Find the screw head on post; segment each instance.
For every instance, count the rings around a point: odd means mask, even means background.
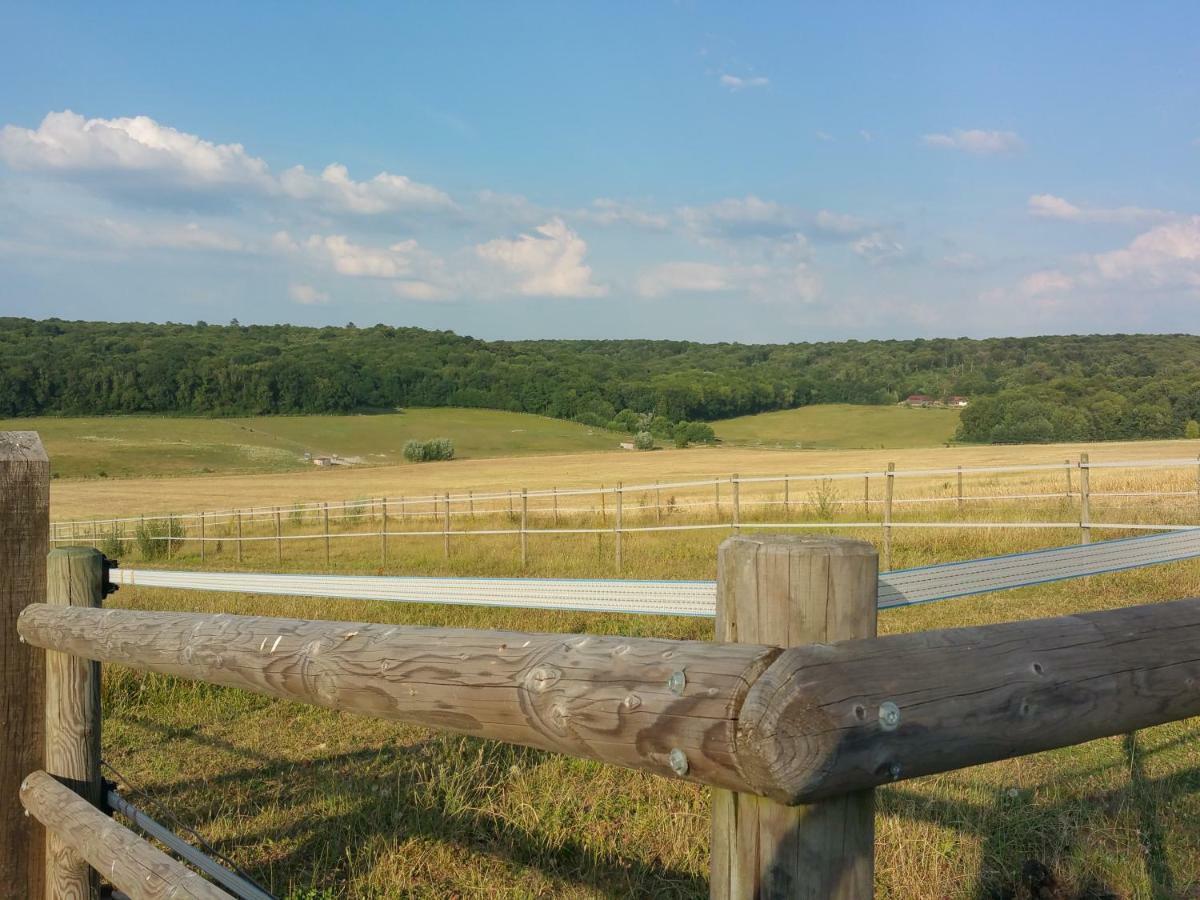
[[[901,714],[898,706],[893,701],[884,701],[879,708],[879,720],[881,728],[886,731],[893,731],[898,727],[901,721]]]
[[[669,763],[674,773],[679,776],[685,776],[689,770],[689,763],[686,754],[679,748],[674,748],[670,751],[669,758]]]

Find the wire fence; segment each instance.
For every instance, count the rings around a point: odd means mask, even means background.
[[[1147,459],[1090,463],[1087,453],[1058,463],[898,470],[893,463],[881,470],[792,475],[727,475],[680,481],[557,488],[449,491],[419,496],[399,495],[205,511],[66,520],[52,523],[52,544],[89,543],[148,561],[194,556],[201,562],[231,552],[239,564],[247,552],[275,549],[276,562],[282,562],[288,545],[323,546],[326,565],[331,562],[334,546],[370,540],[378,545],[379,564],[386,567],[399,541],[441,540],[445,557],[468,541],[490,537],[510,537],[525,566],[531,536],[611,535],[613,562],[620,573],[626,536],[672,532],[737,531],[743,528],[786,530],[876,530],[880,538],[884,569],[891,569],[893,532],[906,529],[989,529],[1078,530],[1080,542],[1089,543],[1093,531],[1132,532],[1189,528],[1200,522],[1200,458]]]

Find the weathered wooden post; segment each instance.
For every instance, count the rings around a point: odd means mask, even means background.
[[[870,497],[870,477],[868,473],[864,477],[863,509],[864,519],[869,519],[870,513],[869,507]]]
[[[473,489],[468,489],[468,514],[471,519],[475,518],[474,517]]]
[[[894,461],[888,463],[885,484],[885,498],[882,525],[883,534],[884,556],[883,571],[892,571],[892,522],[894,491],[895,469]]]
[[[49,461],[36,431],[0,432],[0,717],[3,721],[3,738],[0,742],[0,890],[22,898],[41,898],[44,894],[44,831],[25,817],[17,798],[23,777],[43,766],[45,687],[42,657],[17,637],[16,618],[27,605],[45,602],[49,522]]]
[[[661,490],[658,479],[655,483],[655,502],[656,524],[661,524],[662,519]]]
[[[279,508],[275,506],[274,511],[275,541],[277,553],[277,563],[282,563],[282,544],[281,521],[281,516]]]
[[[1066,478],[1066,498],[1069,500],[1072,494],[1072,466],[1071,461],[1068,459],[1064,461],[1064,466]]]
[[[607,521],[606,502],[606,497],[604,485],[600,484],[600,490],[601,516],[602,522]]]
[[[205,525],[206,515],[203,511],[198,514],[200,518],[199,533],[200,552],[201,562],[204,563],[206,558],[206,552]]]
[[[1087,451],[1080,454],[1079,466],[1080,470],[1080,544],[1090,544],[1091,540],[1090,515],[1090,481],[1089,458]]]
[[[961,514],[963,507],[963,498],[964,494],[963,489],[963,474],[962,467],[960,464],[957,468],[957,507],[960,514]]]
[[[558,501],[558,493],[556,485],[553,489],[553,519],[556,529],[560,524]]]
[[[521,565],[523,570],[527,564],[528,556],[527,531],[528,503],[527,489],[522,487],[521,492],[520,535],[520,543]]]
[[[242,518],[242,514],[239,509],[236,514],[236,546],[237,550],[236,555],[236,559],[239,564],[243,561],[243,549],[242,545],[243,539]]]
[[[99,663],[49,649],[45,655],[46,685],[45,720],[45,771],[95,807],[101,806],[100,744],[101,719]],[[80,607],[99,607],[103,601],[105,581],[104,556],[95,548],[70,547],[52,550],[47,557],[47,604]],[[51,831],[46,838],[46,898],[99,898],[99,880],[92,867]]]
[[[618,574],[622,573],[623,563],[622,519],[623,515],[623,492],[622,483],[618,481],[615,493],[615,514],[614,525],[616,570]]]
[[[784,503],[785,519],[788,515],[789,508],[790,504],[790,476],[785,475],[783,480],[784,486]]]
[[[830,537],[760,534],[730,536],[719,548],[716,640],[787,647],[875,636],[878,554],[868,542]],[[847,794],[829,800],[791,807],[754,795],[713,789],[710,896],[716,900],[756,900],[760,898],[807,898],[811,900],[863,900],[873,895],[874,799],[871,789]],[[862,716],[881,716],[880,710],[863,708]]]
[[[740,532],[740,487],[739,476],[735,472],[730,478],[732,493],[732,529],[735,534]]]

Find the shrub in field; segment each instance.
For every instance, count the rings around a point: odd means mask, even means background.
[[[183,542],[184,530],[182,523],[176,517],[172,516],[167,518],[150,520],[139,524],[135,534],[135,541],[142,559],[149,560],[164,558],[178,551]]]
[[[448,460],[454,457],[454,446],[453,441],[447,438],[437,438],[425,441],[411,440],[406,443],[403,450],[403,455],[406,460],[413,462]]]
[[[677,448],[685,448],[694,443],[710,444],[716,442],[716,436],[712,426],[702,422],[679,422],[674,426],[672,437]]]
[[[650,450],[654,449],[655,443],[653,434],[648,431],[641,431],[636,434],[634,440],[634,445],[637,450]]]
[[[1200,439],[1200,423],[1193,419],[1186,422],[1184,435],[1188,439]]]
[[[125,537],[123,528],[119,530],[115,528],[103,534],[96,548],[107,557],[111,559],[118,559],[124,554],[130,542]]]
[[[814,514],[821,520],[827,521],[833,518],[836,508],[836,491],[832,479],[824,478],[815,483],[810,495]]]

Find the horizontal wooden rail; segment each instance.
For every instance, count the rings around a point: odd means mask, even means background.
[[[87,609],[32,605],[23,611],[17,627],[29,643],[111,663],[253,691],[258,693],[546,749],[669,775],[683,767],[690,779],[742,791],[750,790],[734,763],[736,714],[749,687],[780,650],[763,646],[636,638],[428,628],[244,616]]]
[[[103,812],[43,771],[29,774],[21,785],[20,798],[25,810],[58,839],[62,846],[77,854],[132,900],[163,900],[169,898],[200,900],[234,900],[231,896],[108,817]]]
[[[809,645],[781,651],[761,645],[403,627],[234,616],[30,606],[21,615],[17,629],[33,645],[138,668],[640,768],[796,805],[877,785],[1078,743],[1200,714],[1200,600],[1193,599],[1048,619]]]

